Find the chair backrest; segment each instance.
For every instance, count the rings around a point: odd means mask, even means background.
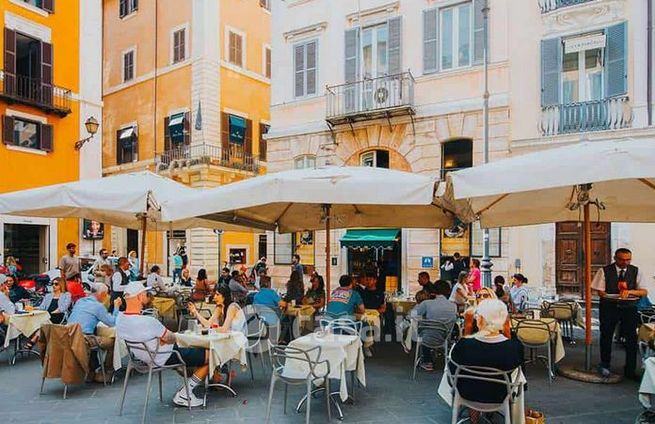
[[[261,341],[268,338],[268,331],[266,323],[262,317],[257,314],[253,314],[248,317],[246,321],[246,337],[248,342],[247,345],[248,349],[252,349],[258,345],[259,345]]]
[[[449,354],[446,369],[447,378],[453,391],[457,391],[461,398],[475,403],[479,399],[471,399],[463,396],[459,389],[459,382],[468,381],[475,383],[483,383],[488,388],[489,384],[501,386],[505,389],[503,396],[505,402],[512,393],[514,388],[517,384],[512,382],[512,375],[515,370],[506,371],[490,367],[466,365],[460,365],[451,359]]]
[[[136,341],[124,340],[131,360],[151,366],[156,366],[156,358],[159,352],[160,345],[159,338],[155,338],[144,341]],[[148,362],[144,362],[142,359],[138,358],[136,354],[138,352],[145,352],[145,356],[150,359]],[[152,342],[156,342],[151,344],[156,346],[154,350],[147,345]]]
[[[567,302],[556,302],[550,303],[544,300],[543,305],[543,309],[550,312],[550,316],[558,320],[569,320],[573,318],[574,312],[574,304]]]
[[[535,346],[539,346],[547,344],[552,338],[553,332],[545,321],[531,319],[519,320],[515,327],[515,332],[517,337],[524,345]]]
[[[437,320],[417,319],[417,335],[421,340],[422,344],[427,347],[438,348],[440,347],[449,340],[455,324],[457,320],[454,318],[450,320]]]
[[[361,334],[362,330],[363,323],[360,321],[355,321],[351,319],[345,318],[338,318],[330,321],[327,327],[328,331],[332,331],[333,334],[342,334],[358,336]]]
[[[270,354],[274,372],[279,375],[283,374],[284,369],[288,362],[299,362],[304,364],[308,369],[308,376],[310,373],[313,377],[317,378],[316,368],[320,363],[325,362],[329,374],[329,363],[321,360],[322,349],[320,345],[310,349],[302,349],[290,346],[275,345],[271,347]]]

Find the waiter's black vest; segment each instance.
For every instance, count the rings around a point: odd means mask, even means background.
[[[121,286],[125,286],[125,285],[129,284],[130,280],[128,273],[127,275],[119,266],[118,271],[121,275]]]
[[[617,264],[613,263],[608,265],[603,268],[605,278],[606,288],[606,293],[611,294],[619,294],[618,283],[618,274],[616,266]],[[636,290],[636,285],[638,272],[638,268],[634,266],[630,265],[626,268],[625,275],[625,279],[628,286],[628,290]]]

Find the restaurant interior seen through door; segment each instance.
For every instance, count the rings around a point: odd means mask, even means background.
[[[38,274],[48,271],[49,245],[49,226],[45,225],[19,224],[7,223],[3,225],[3,264],[6,263],[7,258],[12,257],[18,262],[21,274],[26,275]]]
[[[378,277],[378,289],[383,289],[387,292],[397,292],[401,287],[401,231],[397,229],[348,229],[340,241],[341,247],[347,249],[347,256],[348,274],[356,278],[365,275]]]

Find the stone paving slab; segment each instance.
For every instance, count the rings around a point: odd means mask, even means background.
[[[8,366],[6,353],[0,353],[0,423],[41,424],[105,423],[120,424],[140,423],[144,399],[146,378],[142,376],[131,378],[123,416],[118,417],[118,406],[122,385],[122,380],[112,386],[84,385],[69,387],[67,400],[62,399],[63,385],[57,380],[46,380],[45,394],[39,395],[41,363],[33,358],[18,360],[15,366]],[[375,357],[366,361],[368,388],[357,388],[355,394],[356,404],[343,406],[346,423],[366,424],[371,423],[436,424],[450,422],[450,408],[436,396],[437,385],[441,377],[441,372],[428,373],[420,372],[415,382],[410,380],[411,357],[403,352],[397,343],[385,343],[378,346]],[[638,382],[626,381],[616,385],[596,385],[582,383],[559,377],[549,386],[544,367],[539,364],[527,365],[528,389],[526,393],[526,406],[545,412],[548,424],[621,423],[632,423],[642,410],[637,398]],[[160,424],[240,423],[263,424],[266,412],[269,376],[264,374],[259,362],[255,360],[255,383],[251,383],[249,373],[240,374],[234,384],[240,396],[233,398],[222,392],[210,392],[206,411],[200,408],[191,411],[172,405],[172,397],[182,380],[173,372],[164,373],[164,403],[159,402],[156,384],[149,405],[148,422]],[[282,413],[283,389],[281,385],[275,394],[271,422],[277,424],[304,423],[304,414],[296,414],[293,408],[304,392],[304,388],[291,386],[289,390],[287,414]],[[312,423],[327,422],[324,397],[312,401]],[[579,342],[574,346],[566,345],[567,355],[564,361],[568,364],[581,363],[583,356],[583,345]],[[622,363],[622,353],[617,345],[616,365]]]

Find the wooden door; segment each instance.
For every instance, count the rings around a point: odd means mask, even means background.
[[[569,294],[584,295],[584,260],[582,226],[582,222],[565,222],[557,224],[556,239],[556,289],[558,294]],[[601,267],[611,262],[610,229],[610,223],[602,222],[600,223],[592,223],[591,227],[592,231],[592,275]]]

